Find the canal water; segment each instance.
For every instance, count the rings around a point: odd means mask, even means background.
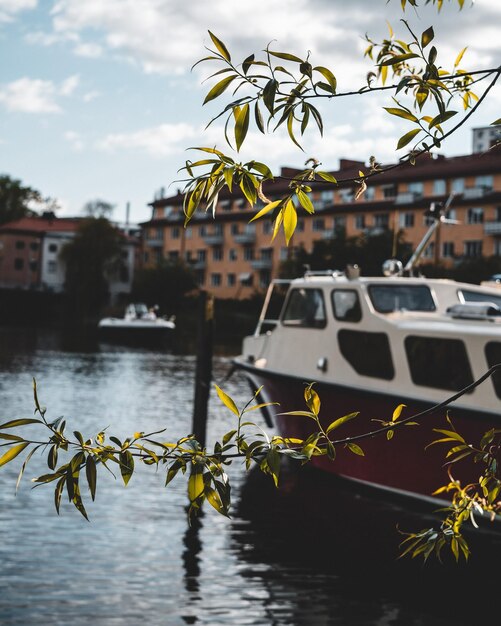
[[[186,482],[179,476],[165,489],[163,474],[148,467],[139,467],[126,488],[109,474],[99,476],[96,502],[86,501],[89,523],[63,499],[60,515],[56,514],[50,485],[32,489],[31,477],[46,472],[41,459],[34,456],[15,496],[15,485],[20,462],[0,467],[0,625],[136,626],[140,624],[176,626],[317,626],[340,625],[417,626],[478,625],[489,619],[500,624],[497,571],[500,548],[496,538],[472,539],[473,558],[469,566],[398,560],[399,528],[413,531],[430,525],[429,516],[396,502],[388,502],[343,483],[335,484],[307,468],[286,467],[278,490],[260,472],[247,472],[239,461],[230,466],[234,504],[230,520],[208,509],[189,526],[186,515]],[[135,432],[166,429],[165,438],[172,441],[191,431],[195,356],[188,354],[85,343],[48,331],[2,328],[0,332],[0,422],[33,415],[32,377],[36,377],[40,398],[50,420],[65,415],[68,431],[80,430],[87,439],[107,426],[107,432],[122,438]],[[240,406],[250,399],[249,386],[238,374],[223,382],[231,366],[230,356],[214,356],[214,378]],[[208,443],[234,427],[234,418],[211,391]],[[257,411],[253,416],[262,427],[266,427]]]

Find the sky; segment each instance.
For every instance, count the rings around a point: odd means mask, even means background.
[[[98,199],[114,204],[114,220],[140,222],[151,218],[151,203],[163,187],[165,196],[173,195],[184,186],[182,168],[186,160],[198,158],[191,146],[216,146],[242,161],[256,157],[277,170],[282,166],[301,167],[309,156],[321,160],[323,169],[336,170],[342,157],[367,162],[372,154],[381,163],[395,162],[400,154],[394,150],[399,136],[409,129],[408,122],[387,114],[381,106],[393,106],[389,94],[335,99],[322,108],[325,126],[324,137],[315,132],[306,132],[302,152],[287,139],[286,131],[264,136],[253,129],[238,156],[225,145],[221,123],[205,127],[219,111],[219,100],[202,105],[211,83],[203,80],[218,67],[202,63],[192,70],[193,64],[207,54],[206,46],[211,46],[209,29],[225,42],[235,60],[243,61],[251,52],[259,53],[273,40],[272,48],[305,57],[309,50],[311,63],[328,67],[336,74],[339,92],[360,88],[372,66],[363,56],[366,33],[375,40],[388,36],[388,22],[399,38],[406,38],[402,17],[420,34],[433,23],[440,64],[450,70],[460,50],[468,45],[460,66],[464,69],[499,66],[501,57],[501,0],[478,0],[473,6],[466,0],[464,11],[446,0],[440,15],[430,6],[401,13],[400,0],[221,0],[0,0],[0,174],[6,174],[58,201],[58,216],[78,216],[87,202]],[[471,119],[439,149],[442,154],[451,156],[471,153],[471,128],[486,126],[501,116],[501,85],[497,85]]]

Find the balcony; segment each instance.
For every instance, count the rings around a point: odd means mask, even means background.
[[[256,259],[258,260],[251,261],[251,266],[253,270],[256,270],[271,269],[273,263],[272,259]]]
[[[236,244],[247,245],[252,244],[255,242],[256,236],[255,232],[245,232],[241,233],[233,234],[233,238]]]
[[[483,198],[487,192],[492,191],[484,187],[479,186],[477,187],[471,187],[463,189],[463,199],[474,199]]]
[[[209,246],[213,246],[222,245],[224,241],[224,238],[223,234],[207,234],[203,236],[204,242]]]
[[[147,247],[154,248],[163,248],[164,242],[162,238],[146,238],[145,240],[145,244]]]
[[[418,199],[423,197],[422,194],[415,192],[401,192],[396,196],[395,200],[395,204],[410,204],[414,202]]]
[[[501,235],[501,221],[489,221],[484,223],[484,234],[487,235]]]

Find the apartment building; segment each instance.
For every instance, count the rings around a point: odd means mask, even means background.
[[[64,292],[64,287],[66,268],[60,254],[64,246],[73,239],[83,218],[57,218],[53,212],[46,212],[41,215],[27,216],[0,226],[0,288],[44,291],[59,293]],[[126,231],[120,229],[124,234],[121,266],[110,278],[110,296],[113,302],[120,294],[130,293],[134,271],[138,260],[139,238],[132,233],[128,226]]]
[[[370,179],[365,193],[355,201],[355,186],[346,184],[317,183],[313,185],[312,198],[316,213],[309,215],[299,206],[297,229],[288,247],[281,232],[272,242],[273,221],[267,218],[248,223],[263,203],[252,208],[241,193],[221,192],[215,219],[202,209],[198,210],[188,226],[184,229],[183,196],[180,192],[170,197],[158,198],[151,203],[152,219],[142,224],[144,266],[153,266],[162,259],[182,260],[193,267],[200,286],[221,298],[245,298],[257,290],[264,290],[272,277],[277,276],[281,262],[293,254],[298,245],[310,251],[315,241],[332,239],[337,228],[344,228],[347,236],[378,233],[381,229],[402,230],[406,240],[416,247],[431,224],[425,213],[433,202],[445,204],[452,196],[446,217],[459,222],[455,225],[442,224],[424,253],[424,258],[450,266],[465,258],[495,255],[501,255],[501,149],[495,148],[483,153],[448,158],[438,155],[421,157],[413,165],[402,165]],[[299,170],[283,167],[279,177],[263,186],[266,196],[273,200],[287,193],[289,179]],[[339,181],[359,176],[359,170],[370,171],[365,163],[341,158],[338,170],[330,172]]]

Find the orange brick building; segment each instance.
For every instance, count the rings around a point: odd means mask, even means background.
[[[199,285],[219,298],[243,298],[266,288],[271,278],[277,276],[280,265],[299,245],[310,251],[315,240],[332,238],[336,228],[343,227],[348,237],[388,229],[402,230],[406,241],[415,247],[423,237],[429,225],[425,212],[432,202],[445,202],[454,191],[447,217],[459,221],[458,225],[441,225],[424,254],[424,258],[451,265],[467,257],[501,255],[501,149],[496,148],[483,153],[449,158],[442,156],[423,156],[413,165],[403,165],[370,179],[367,190],[360,199],[354,200],[354,186],[314,183],[311,196],[316,212],[310,216],[299,206],[297,230],[287,248],[282,232],[272,241],[272,220],[265,218],[248,223],[262,205],[251,207],[242,194],[221,192],[215,218],[201,210],[197,211],[187,228],[183,227],[182,193],[152,201],[152,219],[142,224],[144,266],[153,266],[162,259],[180,259],[191,265],[196,273]],[[287,194],[289,178],[298,171],[283,167],[280,177],[264,186],[265,195],[272,200]],[[370,171],[364,163],[341,158],[338,171],[331,172],[337,180],[359,177],[359,170]]]

